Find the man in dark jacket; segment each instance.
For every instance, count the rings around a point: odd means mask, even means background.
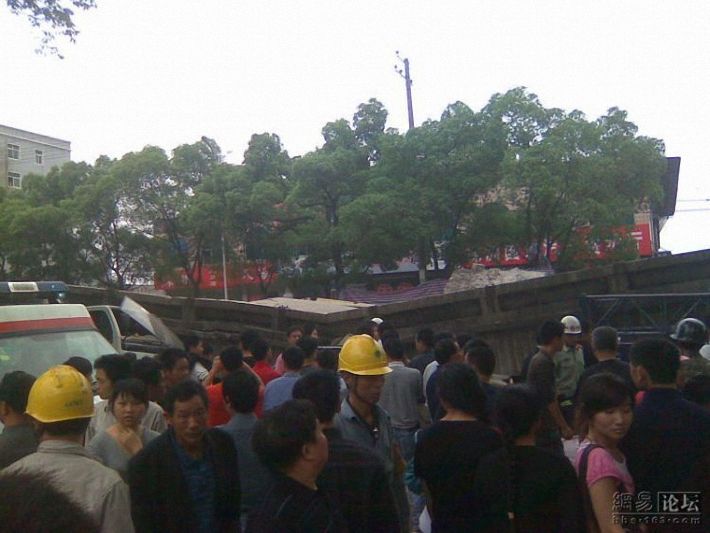
[[[290,400],[268,412],[257,422],[252,439],[252,447],[262,464],[271,470],[274,476],[274,482],[259,504],[250,514],[246,529],[247,533],[347,533],[348,528],[335,501],[318,485],[318,477],[328,459],[328,444],[312,404],[304,400]]]
[[[137,532],[228,532],[239,531],[240,488],[237,455],[232,439],[218,429],[207,430],[208,400],[204,387],[194,381],[188,380],[175,386],[166,393],[164,402],[169,425],[169,430],[154,440],[133,458],[129,465],[129,479],[133,520]]]
[[[340,394],[338,377],[333,372],[318,370],[305,375],[296,382],[293,391],[294,398],[309,400],[315,407],[317,417],[328,440],[328,461],[318,478],[318,486],[330,494],[337,502],[347,523],[349,533],[374,533],[395,532],[399,530],[398,512],[389,485],[384,463],[371,451],[352,441],[346,440],[335,426],[333,420],[340,407]]]
[[[697,492],[704,498],[698,509],[704,514],[700,524],[680,525],[676,523],[653,525],[649,524],[648,529],[653,532],[706,531],[710,518],[710,477],[707,473],[710,462],[710,414],[697,405],[683,399],[677,388],[677,377],[680,365],[679,351],[668,341],[661,339],[646,339],[636,343],[631,347],[630,355],[632,376],[637,386],[646,391],[644,398],[634,410],[634,419],[629,431],[621,443],[621,448],[626,457],[628,468],[636,484],[637,493],[648,492],[655,501],[663,495],[680,491]]]

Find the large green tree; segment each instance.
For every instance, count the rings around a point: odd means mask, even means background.
[[[296,245],[306,252],[311,262],[330,261],[334,270],[336,284],[340,284],[346,271],[347,253],[341,229],[341,215],[344,207],[364,193],[370,163],[368,146],[358,138],[348,121],[341,119],[325,125],[322,131],[325,142],[323,146],[295,161],[293,167],[294,187],[287,201],[287,209],[303,220],[297,227]]]
[[[215,228],[202,217],[195,217],[192,201],[199,185],[221,165],[221,151],[213,140],[203,137],[198,143],[182,145],[174,149],[170,158],[159,147],[146,147],[140,152],[127,154],[117,161],[113,171],[130,193],[126,200],[127,209],[131,212],[131,222],[137,230],[164,244],[165,251],[159,262],[163,274],[170,274],[171,269],[178,268],[184,275],[194,296],[199,295],[203,271],[203,251]],[[220,215],[209,211],[204,214]]]
[[[608,114],[591,122],[579,111],[564,112],[559,109],[545,109],[535,95],[521,89],[515,89],[503,95],[494,96],[485,111],[505,126],[508,132],[509,146],[502,166],[504,190],[517,223],[519,244],[550,259],[556,246],[560,267],[575,266],[578,259],[591,254],[589,246],[596,240],[613,238],[618,227],[632,224],[634,214],[645,202],[658,200],[661,194],[660,179],[665,169],[662,142],[638,135],[636,126],[627,121],[626,113],[615,108],[610,109]],[[577,229],[588,226],[590,231],[584,236]]]
[[[444,242],[444,252],[449,263],[457,262],[467,254],[466,247],[475,244],[475,239],[462,237],[476,233],[478,211],[484,195],[498,184],[500,177],[499,167],[505,150],[503,131],[486,121],[486,117],[473,111],[460,101],[447,107],[440,120],[426,122],[403,136],[392,134],[380,137],[381,153],[378,163],[373,167],[366,194],[355,201],[346,211],[349,241],[362,260],[387,264],[411,251],[417,254],[422,280],[424,267],[432,260],[437,266],[439,245]],[[367,238],[368,225],[373,232],[371,238]],[[368,206],[374,209],[368,213]]]
[[[63,202],[63,206],[72,214],[75,232],[93,267],[98,282],[107,287],[123,289],[151,281],[157,254],[157,241],[135,227],[132,220],[133,214],[129,208],[129,199],[131,192],[127,184],[117,177],[113,171],[114,162],[106,157],[101,157],[96,162],[86,182],[77,188],[73,196]]]
[[[71,283],[90,282],[95,278],[95,274],[74,224],[71,210],[66,207],[65,201],[73,196],[77,188],[86,180],[90,167],[83,163],[68,163],[60,168],[54,167],[47,176],[27,175],[23,180],[23,191],[11,191],[4,199],[0,213],[0,222],[4,228],[0,234],[4,272],[5,277],[23,280],[60,279]]]

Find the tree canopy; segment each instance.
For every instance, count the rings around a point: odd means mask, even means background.
[[[496,95],[478,112],[459,101],[447,106],[440,116],[402,134],[386,127],[387,110],[374,98],[358,106],[350,121],[340,117],[322,128],[323,145],[299,157],[291,157],[276,133],[253,134],[240,164],[225,163],[218,142],[205,137],[167,152],[153,145],[115,160],[102,156],[93,165],[72,162],[51,170],[46,176],[25,176],[22,191],[0,191],[0,275],[6,279],[55,278],[119,288],[150,282],[154,276],[182,278],[195,296],[200,292],[204,265],[220,262],[223,249],[232,271],[258,269],[262,294],[267,292],[274,273],[279,272],[296,286],[315,280],[338,287],[378,264],[385,268],[410,255],[423,264],[443,259],[450,268],[510,245],[550,258],[554,249],[557,269],[577,267],[592,255],[594,242],[613,239],[624,258],[634,255],[635,248],[623,245],[623,228],[633,223],[634,212],[662,198],[661,179],[666,167],[663,142],[640,135],[625,111],[615,108],[591,121],[582,112],[543,107],[537,96],[521,87]]]

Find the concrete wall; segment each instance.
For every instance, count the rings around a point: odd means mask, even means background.
[[[417,330],[424,327],[461,333],[475,333],[492,344],[498,359],[497,373],[512,374],[517,372],[523,356],[533,347],[536,329],[545,319],[558,319],[567,314],[579,313],[579,297],[585,294],[701,292],[710,290],[710,250],[686,254],[639,260],[561,274],[549,277],[425,298],[409,302],[384,305],[327,314],[265,307],[242,302],[164,297],[129,293],[134,299],[159,316],[180,335],[198,331],[218,345],[225,343],[229,335],[251,328],[261,331],[277,348],[283,345],[286,329],[293,324],[316,323],[323,338],[338,338],[350,332],[366,318],[377,316],[393,324],[405,341],[411,342]],[[70,301],[85,303],[118,303],[123,295],[99,289],[71,287]]]

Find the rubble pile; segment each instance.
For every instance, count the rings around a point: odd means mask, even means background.
[[[444,289],[444,294],[449,293],[485,287],[493,285],[497,285],[538,278],[546,276],[546,272],[524,270],[517,268],[508,269],[488,268],[478,264],[470,268],[459,268],[453,272]]]

